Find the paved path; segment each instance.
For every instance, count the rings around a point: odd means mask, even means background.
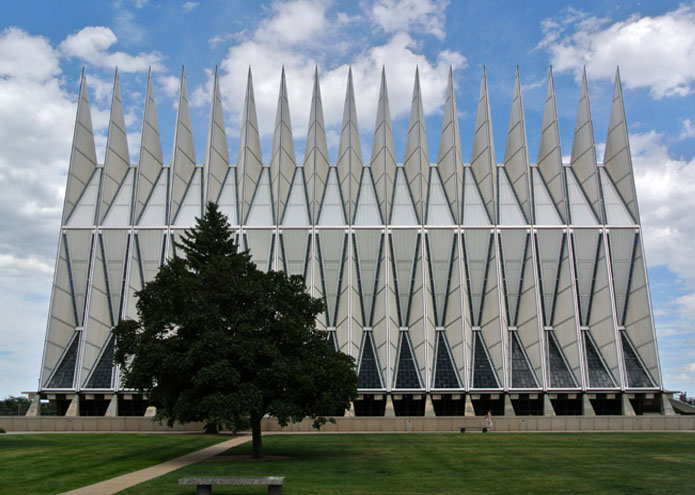
[[[217,444],[147,468],[67,492],[63,495],[110,495],[178,469],[204,460],[217,455],[233,447],[251,440],[251,435],[243,435]]]

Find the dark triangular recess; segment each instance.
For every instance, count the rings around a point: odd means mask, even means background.
[[[493,368],[490,362],[483,337],[480,331],[475,331],[473,334],[474,356],[473,369],[473,384],[472,388],[485,389],[499,388],[499,384]]]
[[[408,334],[407,332],[401,332],[400,346],[396,379],[395,388],[402,389],[420,389],[421,385],[417,368],[417,364],[411,350]]]
[[[584,340],[586,352],[587,364],[589,380],[589,386],[592,388],[614,388],[615,386],[614,382],[609,372],[605,366],[598,350],[595,346],[593,340],[588,332],[584,331]]]
[[[549,379],[551,388],[576,388],[577,386],[573,376],[568,367],[565,359],[552,331],[546,331],[548,351]]]
[[[334,331],[329,331],[328,334],[328,338],[329,344],[334,352],[338,352],[338,346],[336,332]]]
[[[460,384],[456,370],[449,350],[447,341],[443,331],[438,331],[437,352],[435,363],[434,388],[443,389],[460,388]]]
[[[623,331],[621,335],[622,346],[628,385],[631,388],[650,388],[654,387],[653,381],[643,365],[626,333]]]
[[[363,346],[358,378],[359,378],[359,388],[368,389],[379,389],[383,388],[377,359],[375,353],[373,343],[373,339],[370,332],[365,332],[364,337]]]
[[[100,389],[103,388],[111,388],[113,369],[114,345],[114,339],[111,338],[104,350],[104,351],[90,378],[86,388]]]
[[[512,388],[537,388],[538,386],[533,372],[524,353],[519,337],[516,332],[510,332],[512,345],[511,350],[512,378]]]
[[[73,384],[78,352],[79,340],[79,334],[76,332],[68,349],[65,353],[59,366],[48,384],[47,388],[53,388],[57,389],[64,388],[72,388]]]

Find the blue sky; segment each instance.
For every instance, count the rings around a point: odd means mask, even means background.
[[[181,66],[185,67],[198,162],[202,161],[208,122],[212,70],[219,65],[231,158],[235,156],[248,65],[252,68],[264,157],[268,162],[281,68],[285,64],[297,159],[303,156],[314,66],[319,69],[331,160],[335,162],[348,66],[354,75],[363,156],[370,157],[380,69],[386,67],[397,158],[402,161],[415,67],[419,66],[431,161],[436,159],[448,69],[453,66],[464,160],[469,160],[481,73],[486,67],[497,158],[503,158],[516,66],[520,70],[531,160],[536,156],[549,65],[554,68],[563,155],[570,155],[579,88],[578,77],[584,65],[588,74],[598,156],[601,161],[616,65],[621,69],[665,387],[695,393],[695,224],[692,220],[695,209],[695,3],[664,1],[621,2],[593,1],[575,2],[541,1],[451,2],[436,0],[365,0],[358,2],[294,0],[269,2],[120,0],[112,2],[31,2],[3,2],[0,6],[0,296],[0,397],[36,389],[81,68],[86,66],[98,155],[103,160],[114,66],[119,66],[131,158],[137,160],[147,68],[152,67],[165,162],[170,156]]]

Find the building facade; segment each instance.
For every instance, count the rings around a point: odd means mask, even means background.
[[[148,79],[138,164],[130,163],[118,78],[116,73],[104,164],[97,163],[84,73],[82,79],[40,381],[40,396],[56,402],[60,414],[143,414],[147,399],[123,388],[113,361],[112,327],[122,318],[137,318],[134,295],[175,252],[175,240],[200,216],[206,201],[216,201],[259,267],[302,275],[311,294],[325,299],[326,309],[316,326],[327,333],[334,348],[357,358],[360,396],[348,414],[380,416],[398,415],[567,414],[638,414],[663,411],[662,382],[620,80],[616,77],[603,163],[597,163],[586,76],[582,80],[570,162],[563,163],[552,73],[549,78],[537,160],[532,164],[527,144],[521,87],[517,74],[503,161],[495,157],[486,78],[483,71],[470,163],[463,161],[452,74],[449,78],[437,160],[430,163],[418,72],[415,77],[405,156],[399,162],[394,151],[386,77],[382,70],[371,159],[363,163],[351,72],[348,76],[337,163],[329,162],[318,73],[315,77],[304,159],[296,159],[283,69],[271,157],[262,157],[250,70],[243,114],[238,159],[230,163],[217,74],[215,78],[204,164],[196,163],[185,80],[182,74],[171,164],[163,164],[151,74]]]

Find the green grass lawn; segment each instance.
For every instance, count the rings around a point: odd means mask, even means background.
[[[647,494],[693,494],[695,489],[695,434],[688,433],[474,434],[455,434],[282,435],[264,437],[264,454],[290,457],[257,461],[207,461],[184,468],[120,493],[127,494],[178,493],[194,494],[195,487],[177,487],[179,477],[202,475],[237,476],[269,475],[286,476],[285,493],[292,495],[322,494],[543,494],[547,493],[586,494],[606,493]],[[215,487],[214,494],[265,494],[267,489],[260,487]],[[230,450],[226,454],[250,454],[249,443]]]
[[[0,494],[56,494],[147,467],[225,440],[230,437],[176,434],[56,434],[0,435]]]

